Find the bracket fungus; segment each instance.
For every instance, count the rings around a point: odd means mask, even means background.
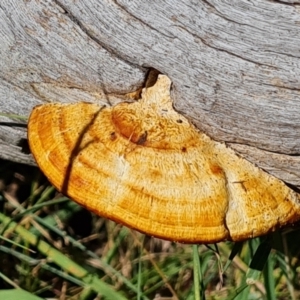
[[[63,104],[53,103],[35,107],[29,119],[28,130],[29,145],[38,165],[55,187],[83,206],[99,215],[151,235],[170,240],[189,243],[211,243],[226,240],[238,241],[262,235],[284,225],[295,222],[300,219],[300,196],[282,182],[237,155],[224,144],[214,141],[194,127],[188,120],[173,109],[170,97],[170,79],[161,75],[154,86],[143,90],[142,97],[139,101],[132,103],[121,103],[113,107],[100,107],[95,104],[87,103]]]

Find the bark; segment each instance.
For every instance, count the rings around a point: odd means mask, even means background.
[[[277,177],[295,186],[300,186],[300,120],[298,116],[300,109],[300,29],[300,1],[235,0],[221,1],[212,0],[204,1],[187,0],[183,1],[99,0],[84,0],[80,1],[62,0],[35,1],[23,0],[2,0],[0,4],[0,104],[2,113],[16,114],[27,117],[35,105],[52,101],[66,102],[83,101],[106,103],[117,101],[124,94],[135,90],[142,86],[149,68],[154,68],[169,76],[173,82],[172,96],[175,108],[187,117],[200,129],[216,140],[225,142],[238,153]],[[26,138],[26,127],[14,126],[17,119],[0,117],[0,157],[30,164],[34,163],[30,154],[23,153],[21,145]]]

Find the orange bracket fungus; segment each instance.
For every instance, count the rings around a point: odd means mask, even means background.
[[[132,103],[122,103],[112,107],[100,107],[95,104],[87,103],[64,104],[52,103],[35,107],[30,117],[28,127],[28,135],[30,147],[38,165],[55,187],[83,206],[99,215],[151,235],[170,240],[189,243],[211,243],[226,240],[238,241],[262,235],[284,225],[300,220],[300,196],[282,182],[237,155],[223,143],[215,142],[194,127],[186,118],[174,111],[170,97],[170,79],[161,75],[154,86],[143,90],[142,97],[139,101]]]

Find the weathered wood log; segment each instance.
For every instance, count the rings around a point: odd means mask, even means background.
[[[97,0],[83,1],[57,0],[37,1],[2,0],[0,6],[0,96],[1,112],[27,116],[35,105],[51,101],[66,102],[85,101],[105,103],[116,101],[124,94],[135,90],[142,86],[149,68],[154,68],[169,76],[173,82],[172,96],[177,110],[183,114],[199,128],[216,140],[225,142],[237,152],[272,174],[293,185],[300,187],[300,99],[300,14],[299,1],[264,1],[260,0],[202,1],[149,1],[131,0],[101,1]],[[26,128],[12,126],[11,122],[19,122],[12,118],[0,117],[0,157],[26,163],[33,163],[31,155],[21,152],[21,140],[26,138]]]

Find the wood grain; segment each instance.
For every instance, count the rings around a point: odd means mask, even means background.
[[[299,39],[300,10],[297,1],[234,0],[230,1],[182,1],[175,4],[172,0],[147,2],[139,0],[97,1],[46,0],[37,1],[2,0],[0,7],[0,104],[2,112],[27,116],[35,105],[54,101],[65,102],[91,101],[97,103],[109,102],[109,95],[121,95],[142,87],[146,73],[151,66],[172,78],[174,107],[213,139],[242,146],[248,159],[284,181],[299,187],[300,183],[299,159],[300,147],[299,95],[300,87]],[[0,126],[0,145],[9,146],[11,151],[0,150],[0,156],[17,160],[21,150],[18,145],[26,131],[16,127]],[[26,154],[19,156],[26,163]],[[1,117],[1,121],[11,121],[11,119]],[[101,97],[105,91],[108,97]]]

